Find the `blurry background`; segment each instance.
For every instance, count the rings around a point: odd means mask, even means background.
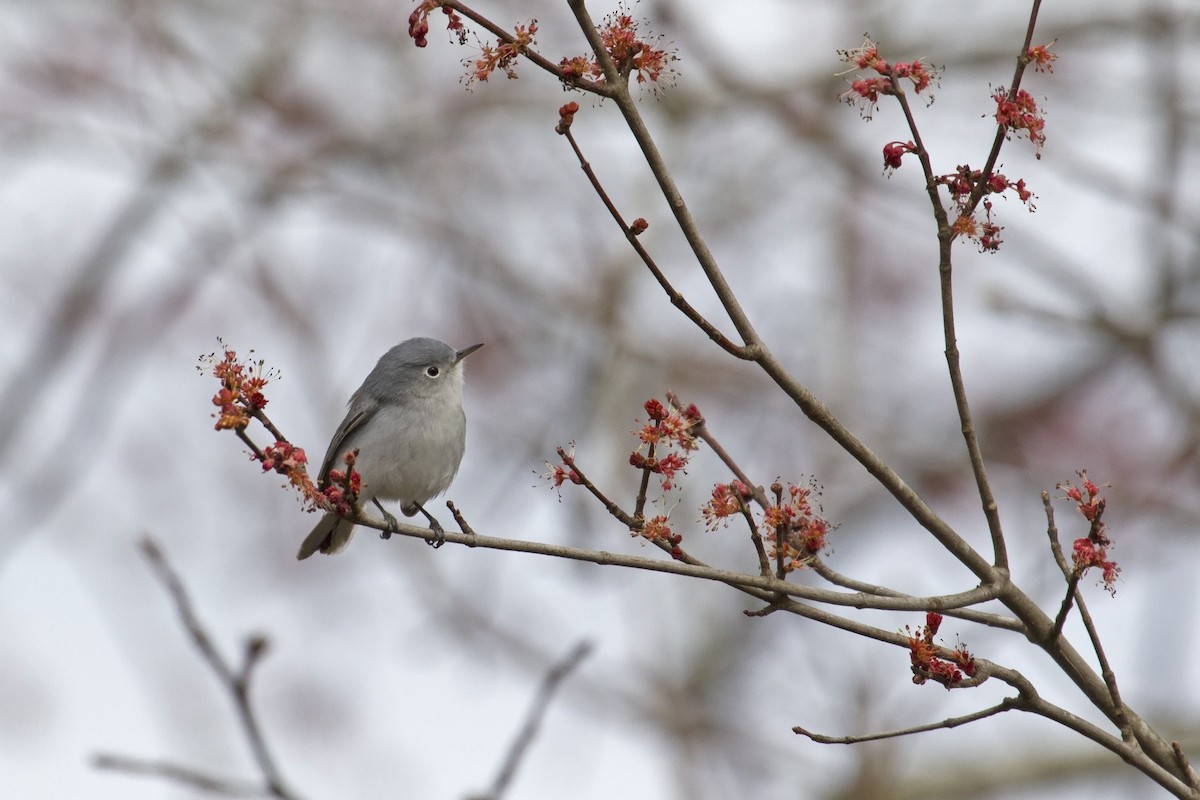
[[[255,631],[273,643],[254,685],[262,722],[286,778],[307,798],[461,798],[488,786],[545,671],[584,638],[597,649],[565,683],[516,779],[513,798],[779,798],[1153,796],[1159,790],[1108,753],[1043,721],[1009,715],[957,730],[856,748],[818,746],[789,732],[796,723],[835,736],[932,721],[996,703],[1002,686],[951,693],[910,683],[907,654],[782,616],[747,620],[748,600],[719,586],[532,557],[360,535],[343,556],[297,563],[294,550],[312,523],[276,475],[262,476],[233,435],[212,432],[213,380],[194,368],[221,338],[281,370],[267,413],[292,439],[319,458],[351,392],[386,348],[414,334],[488,346],[468,362],[469,453],[450,493],[479,532],[652,555],[571,486],[559,498],[537,476],[557,445],[575,441],[580,464],[616,498],[631,499],[636,475],[625,463],[643,400],[671,388],[703,409],[714,432],[757,481],[818,479],[834,533],[830,563],[841,572],[915,593],[962,591],[973,581],[750,366],[730,361],[673,309],[622,240],[553,127],[566,94],[530,66],[467,91],[460,60],[477,51],[452,45],[436,12],[425,51],[405,35],[412,3],[190,0],[1,0],[0,22],[0,482],[0,769],[7,797],[178,798],[196,793],[162,781],[93,770],[97,751],[174,761],[227,777],[256,776],[228,700],[196,655],[134,543],[153,534],[190,587],[198,612],[231,659]],[[1168,735],[1196,747],[1197,522],[1200,518],[1200,218],[1197,84],[1189,74],[1200,37],[1200,12],[1192,2],[1047,2],[1034,41],[1058,39],[1056,72],[1024,81],[1047,110],[1048,141],[1040,163],[1024,139],[1005,146],[1001,170],[1035,189],[1037,212],[999,200],[1005,245],[992,257],[958,245],[956,279],[963,364],[1020,583],[1051,609],[1064,591],[1048,554],[1039,495],[1084,466],[1106,490],[1122,577],[1115,600],[1084,584],[1127,700]],[[938,171],[981,165],[992,135],[990,91],[1009,82],[1030,3],[644,1],[633,9],[678,48],[678,84],[641,105],[709,241],[759,329],[789,367],[972,542],[987,543],[944,370],[932,220],[915,163],[883,177],[881,146],[910,136],[888,103],[867,123],[836,98],[846,87],[835,52],[871,35],[893,61],[922,57],[946,68],[935,104],[917,114]],[[582,96],[574,133],[624,214],[651,222],[642,240],[691,301],[724,325],[616,111]],[[693,521],[713,482],[729,477],[703,452],[668,505],[690,551],[715,564],[753,571],[757,562],[741,528],[709,534]],[[1092,719],[1081,699],[1025,642],[947,619],[941,638],[1028,673],[1047,696]],[[478,7],[503,26],[539,19],[539,49],[553,60],[587,50],[563,2],[487,2]],[[1084,535],[1082,520],[1058,503],[1063,539]],[[877,613],[865,617],[891,630],[921,620]]]

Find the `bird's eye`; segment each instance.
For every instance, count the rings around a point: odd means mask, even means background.
[[[432,378],[437,377],[440,373],[440,369],[436,366],[429,366],[425,371],[428,376]]]

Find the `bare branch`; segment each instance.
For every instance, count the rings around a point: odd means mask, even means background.
[[[829,736],[812,732],[800,726],[792,727],[793,732],[803,735],[815,742],[823,744],[853,744],[894,738],[941,729],[949,729],[994,716],[1020,707],[1019,698],[1005,698],[1001,703],[974,713],[957,717],[948,718],[938,722],[877,733],[854,736]]]
[[[562,131],[575,153],[582,169],[597,194],[634,250],[667,295],[669,301],[710,338],[730,354],[742,359],[748,358],[748,350],[733,343],[712,323],[689,303],[686,299],[671,283],[638,239],[638,234],[625,222],[624,218],[601,184],[569,128]]]
[[[1190,764],[1189,760],[1184,752],[1182,747],[1178,741],[1172,741],[1171,745],[1176,758],[1177,763],[1180,769],[1187,777],[1188,782],[1192,789],[1200,793],[1200,778]]]
[[[270,752],[250,700],[249,687],[253,668],[266,652],[266,638],[254,635],[247,641],[241,666],[236,672],[223,657],[195,613],[192,603],[183,584],[154,540],[148,536],[140,542],[140,547],[157,577],[169,593],[181,622],[197,651],[217,677],[232,699],[243,731],[264,781],[260,794],[285,800],[298,800],[298,796],[287,787]],[[141,770],[165,776],[166,770]]]
[[[229,779],[216,778],[197,770],[167,762],[161,762],[104,753],[99,753],[93,757],[93,767],[134,775],[155,777],[213,794],[234,798],[277,797],[267,788],[257,784]]]
[[[446,505],[450,511],[453,517],[463,533],[471,537],[475,536],[475,532],[455,504],[451,501],[447,501]]]
[[[823,559],[816,557],[809,565],[813,571],[832,584],[867,594],[885,597],[904,598],[912,596],[888,587],[856,580],[838,573],[826,564]],[[946,608],[937,610],[945,615],[988,626],[1012,631],[1024,634],[1027,628],[1021,621],[1014,618],[967,608]]]
[[[645,517],[644,513],[646,504],[648,499],[648,490],[652,470],[649,465],[655,459],[656,446],[656,442],[649,442],[646,458],[648,464],[640,469],[642,473],[639,484],[639,488],[635,500],[634,519],[644,521]]]
[[[996,587],[984,586],[952,594],[920,597],[904,595],[891,596],[837,592],[796,584],[773,577],[716,568],[691,559],[691,563],[675,560],[670,561],[526,540],[445,531],[446,543],[478,548],[528,553],[597,564],[673,574],[723,583],[739,588],[754,590],[772,595],[784,595],[808,601],[847,607],[913,612],[934,611],[944,612],[996,599]],[[429,529],[401,523],[390,532],[406,537],[428,539]],[[385,521],[361,514],[352,519],[357,524],[383,531],[389,529]]]
[[[607,496],[587,478],[578,467],[572,455],[566,452],[562,447],[557,447],[557,453],[564,464],[568,466],[578,478],[579,483],[603,504],[606,509],[613,517],[632,530],[640,530],[640,522],[625,511]]]
[[[593,650],[592,644],[585,640],[580,642],[560,661],[553,666],[544,677],[527,713],[526,719],[511,745],[504,762],[491,787],[486,793],[475,796],[470,800],[500,800],[508,788],[522,759],[528,750],[559,686]]]
[[[1117,684],[1115,675],[1108,660],[1089,610],[1079,589],[1080,573],[1071,567],[1062,550],[1049,493],[1043,490],[1041,496],[1047,520],[1047,531],[1053,557],[1067,581],[1068,588],[1055,621],[1052,638],[1060,637],[1073,601],[1079,610],[1079,614],[1101,668],[1101,676],[1107,687],[1113,704],[1116,721],[1125,741],[1133,741],[1134,735]]]
[[[1078,593],[1077,590],[1080,577],[1067,561],[1064,555],[1055,522],[1053,509],[1048,492],[1042,491],[1041,496],[1047,520],[1047,531],[1053,556],[1055,561],[1067,582],[1067,590],[1055,620],[1053,629],[1050,635],[1052,639],[1061,636],[1067,616]]]
[[[746,347],[743,358],[753,357],[761,341],[711,252],[688,208],[629,91],[628,77],[621,75],[600,38],[600,34],[582,0],[567,0],[577,22],[588,41],[604,73],[607,83],[613,87],[612,97],[625,119],[680,228],[717,296]]]

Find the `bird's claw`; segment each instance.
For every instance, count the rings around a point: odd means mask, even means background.
[[[386,540],[390,538],[393,533],[398,532],[399,528],[399,524],[394,515],[380,507],[387,528],[380,532],[380,538]]]
[[[445,536],[445,532],[441,524],[435,520],[431,520],[430,530],[433,536],[426,539],[425,542],[435,549],[437,549],[444,545],[446,541]]]

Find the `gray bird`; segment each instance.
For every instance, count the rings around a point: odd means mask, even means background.
[[[444,536],[441,526],[421,504],[447,490],[458,469],[465,450],[466,419],[462,407],[463,381],[462,359],[484,345],[476,344],[458,351],[433,338],[412,338],[387,351],[348,402],[348,412],[335,433],[324,458],[317,483],[326,486],[331,468],[341,468],[344,453],[359,448],[355,468],[361,476],[360,504],[373,501],[393,529],[398,521],[380,505],[379,500],[399,500],[406,517],[421,511],[429,520],[435,543]],[[301,543],[297,558],[303,560],[317,551],[332,555],[344,549],[352,536],[354,523],[328,511]]]

